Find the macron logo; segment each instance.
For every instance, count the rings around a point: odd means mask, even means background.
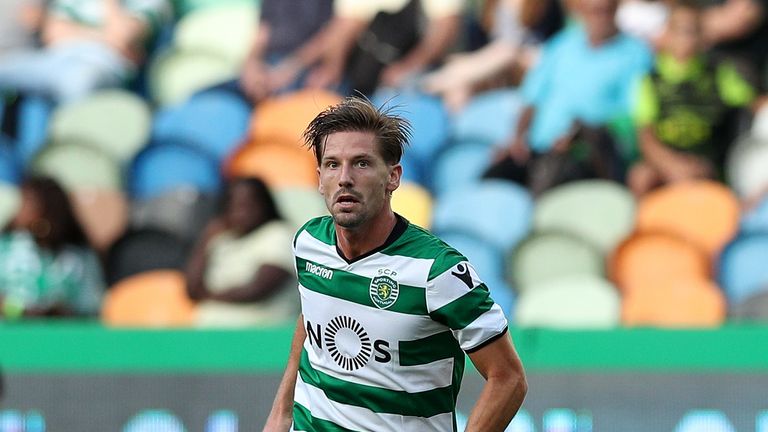
[[[323,278],[330,280],[333,276],[333,271],[327,268],[316,265],[309,262],[306,262],[305,270],[310,273]]]

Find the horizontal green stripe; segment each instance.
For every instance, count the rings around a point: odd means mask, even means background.
[[[294,403],[293,410],[293,418],[294,426],[293,430],[297,431],[318,432],[356,432],[356,431],[344,428],[330,421],[313,417],[308,409],[298,403]]]
[[[485,284],[481,284],[471,290],[466,294],[456,299],[431,313],[433,319],[446,325],[454,330],[461,330],[473,322],[484,313],[491,309],[494,303]]]
[[[439,360],[453,357],[464,354],[451,331],[446,331],[417,340],[403,341],[399,341],[399,362],[401,366],[413,366],[427,364]]]
[[[6,374],[135,374],[236,373],[281,375],[286,363],[295,323],[273,328],[250,328],[238,330],[174,329],[110,329],[94,321],[61,319],[0,322],[0,367]],[[511,337],[527,371],[531,373],[616,372],[645,373],[768,373],[768,344],[755,342],[768,339],[768,326],[731,324],[719,328],[698,329],[619,328],[608,330],[563,330],[510,328]]]
[[[312,368],[306,350],[303,349],[299,367],[299,373],[304,382],[320,389],[324,392],[328,399],[338,403],[362,407],[377,413],[386,413],[406,416],[429,417],[454,410],[454,399],[453,390],[451,386],[415,393],[385,389],[377,387],[348,382],[331,376]]]
[[[296,259],[300,284],[310,290],[325,295],[378,309],[371,299],[369,290],[372,279],[341,270],[333,269],[333,276],[330,280],[306,271],[307,260],[297,257]],[[427,315],[426,298],[426,289],[400,284],[398,297],[394,303],[386,309],[391,311],[415,315]]]

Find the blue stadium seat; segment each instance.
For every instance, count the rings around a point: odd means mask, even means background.
[[[15,152],[14,153],[13,144],[10,138],[0,135],[0,182],[16,184],[21,180],[22,170]]]
[[[147,146],[134,160],[129,173],[129,193],[135,199],[143,200],[158,196],[181,186],[189,186],[201,192],[215,194],[219,192],[222,181],[218,162],[215,157],[198,148],[179,140],[172,141],[168,140]]]
[[[54,107],[53,103],[44,97],[33,95],[29,95],[24,97],[19,108],[19,112],[17,130],[17,153],[21,161],[24,165],[28,164],[39,150],[44,146],[46,139],[49,123]]]
[[[742,215],[740,230],[743,233],[768,233],[768,195],[766,195],[758,205],[746,213]]]
[[[435,195],[441,195],[460,185],[470,185],[479,182],[483,173],[488,167],[491,161],[494,150],[490,142],[472,140],[459,142],[449,146],[441,151],[432,165],[432,190]]]
[[[730,304],[739,304],[768,285],[768,266],[766,266],[766,257],[768,257],[768,234],[751,234],[739,236],[727,246],[721,255],[719,265],[719,282]]]
[[[470,140],[479,140],[486,141],[499,145],[513,134],[520,111],[523,105],[517,90],[502,89],[486,92],[475,96],[463,110],[457,115],[452,124],[452,138],[459,141]]]
[[[494,245],[476,237],[470,233],[459,231],[449,231],[441,234],[440,238],[461,253],[470,261],[480,277],[488,287],[492,297],[502,308],[507,316],[512,312],[514,304],[514,293],[504,280],[503,253]]]
[[[424,164],[428,164],[441,148],[446,144],[449,137],[449,120],[448,115],[440,99],[436,97],[413,91],[401,93],[397,93],[389,89],[383,89],[375,93],[371,101],[378,106],[392,107],[392,112],[403,116],[411,122],[413,129],[413,134],[408,151],[413,156]]]
[[[152,134],[153,141],[158,142],[168,139],[181,139],[195,145],[216,156],[219,161],[230,155],[241,141],[246,133],[250,119],[251,109],[242,99],[225,91],[208,91],[196,95],[181,105],[169,107],[161,110],[155,116]]]
[[[485,180],[477,184],[462,187],[457,184],[457,188],[450,191],[437,199],[432,227],[435,232],[440,233],[458,230],[465,231],[492,244],[505,253],[511,250],[530,231],[533,208],[532,198],[526,189],[510,182],[498,180]]]

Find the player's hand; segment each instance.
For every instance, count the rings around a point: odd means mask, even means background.
[[[292,424],[292,419],[290,416],[286,417],[276,417],[270,416],[261,432],[290,432]]]

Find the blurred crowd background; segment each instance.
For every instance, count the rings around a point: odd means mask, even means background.
[[[277,325],[296,320],[298,305],[291,245],[294,231],[310,218],[327,212],[317,189],[316,161],[303,145],[302,130],[317,113],[347,95],[363,95],[411,120],[415,134],[403,160],[404,182],[393,198],[393,207],[412,222],[428,228],[469,257],[514,325],[610,329],[618,326],[715,327],[729,321],[768,320],[768,109],[764,91],[768,83],[768,1],[762,0],[88,0],[3,0],[0,4],[0,316],[4,320],[74,316],[95,317],[110,325],[232,327]]]

